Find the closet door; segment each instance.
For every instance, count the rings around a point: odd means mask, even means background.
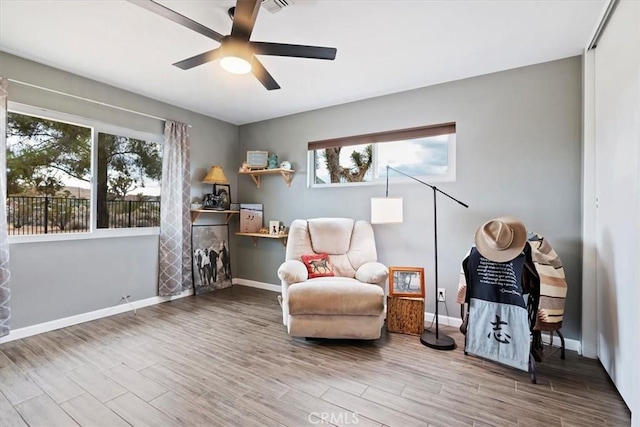
[[[640,178],[640,154],[640,1],[622,1],[618,5],[595,51],[595,128],[596,180],[597,317],[598,341],[598,356],[636,418],[640,417],[637,404],[640,399],[636,383],[639,373],[637,340],[640,327]]]

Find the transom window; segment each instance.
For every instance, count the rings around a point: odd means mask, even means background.
[[[310,142],[308,146],[309,154],[309,185],[313,187],[325,187],[345,185],[353,185],[382,182],[386,177],[386,165],[390,166],[410,175],[434,182],[455,181],[455,122],[440,125],[430,126]]]
[[[159,227],[160,222],[160,189],[162,166],[162,136],[143,134],[134,131],[107,126],[53,112],[45,112],[45,118],[32,108],[23,106],[19,111],[10,110],[7,119],[7,221],[10,235],[54,234],[86,232],[99,228]]]

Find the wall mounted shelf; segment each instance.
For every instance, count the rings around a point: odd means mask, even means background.
[[[286,247],[287,239],[289,234],[278,234],[256,233],[250,233],[236,232],[235,234],[239,236],[244,236],[251,237],[253,240],[254,246],[257,246],[258,240],[259,238],[280,239],[281,243]]]
[[[195,222],[201,214],[205,213],[224,214],[226,215],[225,219],[225,223],[229,223],[232,216],[240,212],[236,210],[220,210],[198,209],[191,209],[191,222]]]
[[[288,187],[290,185],[291,181],[294,170],[278,168],[273,169],[269,169],[257,170],[253,171],[239,172],[239,174],[250,175],[257,187],[260,188],[261,180],[261,176],[263,175],[280,174],[283,178]]]

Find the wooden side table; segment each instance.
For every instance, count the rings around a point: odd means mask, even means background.
[[[387,331],[415,335],[421,335],[424,330],[424,314],[425,302],[424,298],[396,297],[387,296]]]

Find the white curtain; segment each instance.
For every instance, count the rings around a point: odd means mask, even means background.
[[[10,330],[10,323],[11,311],[9,306],[10,294],[9,281],[10,277],[9,266],[9,249],[7,229],[6,200],[6,193],[7,189],[6,180],[6,150],[7,116],[8,80],[5,78],[0,78],[0,337],[8,335]]]
[[[190,212],[190,148],[188,132],[188,125],[171,121],[165,122],[161,200],[161,215],[159,253],[159,295],[164,296],[176,295],[192,287],[191,258],[191,244],[190,233],[191,229]]]

